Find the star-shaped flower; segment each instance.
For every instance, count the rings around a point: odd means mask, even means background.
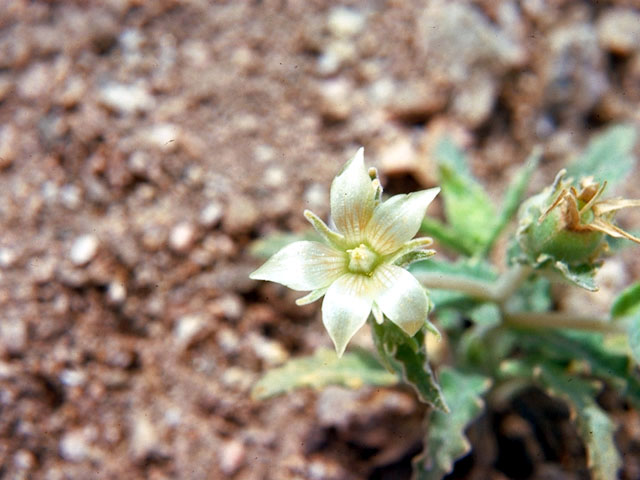
[[[351,338],[365,323],[371,312],[380,324],[385,316],[409,335],[413,335],[425,324],[430,307],[430,302],[423,287],[404,267],[413,262],[427,258],[436,252],[426,249],[432,242],[431,238],[424,237],[411,240],[417,233],[428,206],[439,192],[439,188],[394,196],[381,203],[382,190],[375,169],[366,170],[361,147],[333,181],[330,194],[331,212],[337,231],[332,230],[312,212],[305,210],[304,215],[326,242],[301,241],[290,244],[271,257],[264,265],[250,275],[252,279],[274,281],[295,290],[312,290],[309,294],[297,300],[298,305],[310,303],[324,296],[322,308],[323,322],[340,357]]]

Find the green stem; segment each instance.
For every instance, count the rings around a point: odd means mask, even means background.
[[[581,316],[563,312],[505,312],[504,317],[504,321],[506,325],[513,327],[532,329],[550,328],[563,329],[584,330],[605,333],[623,333],[625,330],[621,324],[617,323],[613,323],[604,318],[593,316]]]
[[[532,270],[530,267],[522,265],[516,265],[499,277],[495,282],[491,282],[438,272],[428,273],[423,272],[416,274],[419,281],[428,288],[458,291],[478,300],[495,302],[501,305],[520,287],[530,274]]]

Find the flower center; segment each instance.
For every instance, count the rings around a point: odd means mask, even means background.
[[[372,272],[378,261],[378,255],[364,244],[360,244],[360,246],[346,251],[349,255],[349,262],[348,269],[354,273],[363,273],[368,274]]]

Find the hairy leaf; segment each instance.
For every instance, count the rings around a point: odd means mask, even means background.
[[[375,321],[371,323],[374,342],[385,365],[392,371],[398,373],[405,382],[412,386],[421,401],[431,405],[437,409],[445,412],[449,410],[433,372],[428,362],[426,348],[424,341],[424,331],[418,332],[414,337],[410,337],[389,320],[380,325]]]
[[[510,183],[504,196],[502,207],[500,213],[491,227],[489,235],[483,250],[485,254],[489,251],[500,234],[515,214],[520,206],[531,177],[538,166],[541,153],[541,149],[535,149],[527,160],[524,167],[519,170]]]
[[[626,289],[615,299],[611,308],[611,314],[612,318],[618,318],[632,315],[640,310],[640,282],[637,282]]]
[[[446,217],[449,224],[462,238],[467,238],[473,241],[473,253],[480,251],[489,238],[491,225],[495,222],[496,214],[490,198],[482,186],[472,177],[463,153],[448,139],[443,139],[435,150],[439,163],[439,172]]]
[[[436,219],[428,217],[425,217],[422,222],[420,231],[432,237],[442,245],[469,256],[473,255],[475,248],[474,242],[470,239],[459,235],[459,233],[452,228],[445,225]]]
[[[451,409],[451,413],[447,414],[437,411],[431,412],[423,453],[414,460],[414,479],[419,480],[438,480],[452,471],[454,462],[466,454],[470,449],[470,445],[464,433],[469,424],[475,420],[483,410],[484,403],[481,397],[488,389],[491,383],[489,379],[478,375],[465,373],[445,366],[440,373],[440,380],[443,392]]]
[[[577,179],[588,176],[594,176],[595,181],[600,182],[606,180],[610,185],[614,185],[624,179],[631,171],[635,162],[632,152],[636,139],[636,129],[631,125],[617,125],[597,136],[590,142],[585,152],[568,166],[567,171],[569,175]]]
[[[329,385],[339,385],[355,389],[367,385],[387,386],[396,384],[398,380],[396,375],[388,372],[375,358],[372,354],[363,350],[356,350],[346,353],[339,360],[334,350],[324,349],[319,349],[311,356],[291,360],[283,366],[269,371],[257,382],[252,391],[252,397],[256,399],[263,399],[289,392],[293,390],[308,387],[316,389],[320,389]]]
[[[551,395],[565,401],[569,406],[572,412],[572,416],[587,450],[588,465],[590,469],[594,480],[608,480],[617,478],[617,473],[622,465],[622,461],[614,441],[615,425],[605,412],[599,406],[594,398],[600,390],[599,386],[593,382],[572,375],[550,365],[547,362],[533,365],[515,361],[510,361],[503,366],[503,372],[520,377],[527,376],[536,382]]]

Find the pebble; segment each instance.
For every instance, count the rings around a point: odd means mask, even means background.
[[[119,281],[114,281],[109,284],[107,291],[107,298],[110,304],[115,305],[120,305],[126,300],[127,292],[125,285]]]
[[[154,425],[151,421],[148,413],[140,412],[136,413],[132,423],[131,448],[132,456],[138,460],[142,460],[154,453],[159,453],[159,435]]]
[[[349,81],[342,79],[333,79],[325,81],[319,85],[319,93],[321,101],[319,107],[324,117],[331,121],[344,121],[349,117],[353,108],[351,99],[353,93],[353,89]]]
[[[598,38],[601,45],[608,50],[621,55],[628,55],[636,51],[640,50],[640,12],[631,9],[621,8],[613,8],[605,11],[598,20],[597,25]]]
[[[69,256],[72,263],[77,266],[81,266],[86,264],[94,258],[98,250],[99,242],[98,238],[92,234],[88,234],[77,237],[71,248]]]
[[[79,462],[85,460],[89,455],[90,451],[90,447],[86,433],[84,430],[72,430],[72,431],[65,433],[59,444],[59,451],[61,456],[66,460],[73,462]]]
[[[235,234],[244,233],[250,230],[258,221],[260,213],[254,202],[251,198],[244,195],[230,195],[226,212],[223,221],[223,225],[226,232],[230,234]]]
[[[199,315],[186,315],[179,318],[174,329],[174,335],[177,344],[183,348],[188,348],[194,341],[198,339],[205,330],[206,324],[207,324],[206,319]]]
[[[211,311],[215,314],[220,315],[232,320],[236,320],[240,318],[244,310],[244,305],[242,300],[238,295],[232,294],[228,294],[216,299],[212,302]]]
[[[350,38],[361,32],[365,25],[365,16],[357,10],[350,8],[341,6],[332,8],[327,17],[327,26],[329,30],[335,37],[342,38]]]
[[[36,463],[36,459],[33,453],[29,450],[21,449],[16,452],[13,459],[14,464],[18,469],[23,470],[28,470],[34,467]]]
[[[18,154],[18,133],[16,128],[10,124],[0,127],[0,171],[10,167]]]
[[[140,82],[133,84],[126,84],[111,82],[104,85],[99,92],[99,99],[105,106],[122,114],[129,114],[151,110],[155,105],[154,97],[149,93],[148,88],[144,83]]]
[[[235,440],[229,440],[224,443],[218,452],[220,464],[220,468],[225,475],[230,476],[235,474],[244,464],[246,455],[246,450],[244,445],[241,441]]]
[[[283,346],[277,341],[267,338],[255,333],[251,333],[248,338],[248,342],[251,348],[258,358],[264,362],[267,366],[272,367],[280,365],[287,361],[289,357],[289,354]]]
[[[196,234],[194,226],[189,222],[179,222],[171,231],[169,237],[169,246],[175,251],[181,253],[187,252],[192,247],[195,240]]]
[[[58,193],[61,203],[67,208],[71,210],[76,210],[81,206],[82,198],[82,193],[79,187],[75,185],[71,184],[67,184],[60,188]]]
[[[162,123],[155,125],[144,131],[144,140],[149,144],[156,148],[166,151],[172,151],[176,150],[179,144],[180,136],[180,130],[177,125],[169,123]]]
[[[323,209],[327,206],[329,202],[328,198],[328,191],[327,187],[321,184],[317,183],[313,183],[306,189],[303,195],[305,203],[309,209],[316,210]]]
[[[27,327],[25,321],[19,317],[10,317],[8,318],[3,318],[2,322],[0,322],[0,340],[5,349],[12,354],[19,354],[26,348],[27,342]]]
[[[11,249],[3,246],[0,250],[0,268],[9,268],[14,265],[18,257],[15,251]]]
[[[223,216],[223,212],[224,212],[222,204],[215,202],[211,202],[202,209],[199,216],[199,222],[203,227],[210,228],[215,227],[219,223]]]

